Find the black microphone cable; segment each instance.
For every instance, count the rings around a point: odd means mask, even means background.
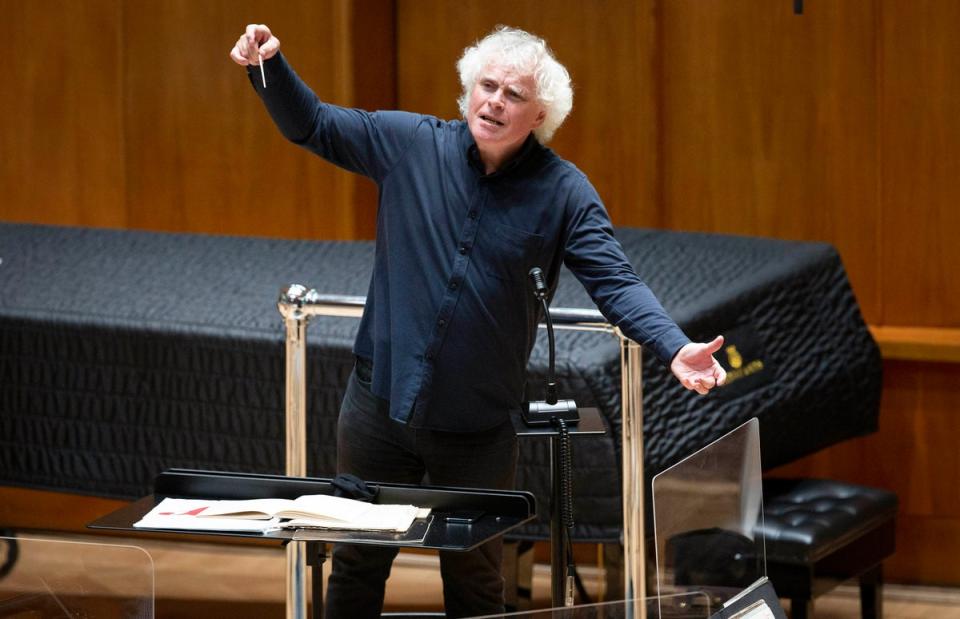
[[[565,552],[567,560],[565,589],[568,605],[572,605],[573,586],[575,586],[582,603],[588,604],[592,602],[577,569],[573,552],[572,541],[574,529],[573,484],[572,446],[568,426],[564,419],[557,417],[553,421],[558,427],[559,442],[560,500],[561,521],[566,531],[565,540]]]
[[[558,427],[560,489],[559,506],[562,524],[566,532],[564,536],[566,560],[565,597],[565,606],[572,606],[574,602],[573,597],[573,585],[575,581],[574,575],[576,570],[573,554],[572,541],[574,526],[572,491],[572,451],[568,427],[565,421],[560,418],[555,418],[554,422]]]

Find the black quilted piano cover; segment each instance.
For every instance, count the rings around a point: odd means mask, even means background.
[[[284,472],[284,333],[276,302],[280,286],[298,282],[326,293],[364,295],[374,250],[370,242],[317,242],[6,224],[0,224],[0,483],[129,499],[148,494],[155,474],[170,467],[272,473]],[[729,339],[719,356],[734,380],[706,398],[684,391],[652,357],[644,360],[645,472],[651,476],[750,418],[759,417],[765,468],[785,463],[829,445],[876,430],[880,387],[880,355],[864,324],[837,252],[827,244],[621,228],[616,232],[636,268],[691,337],[706,340],[721,332]],[[557,334],[561,394],[601,410],[609,435],[574,440],[576,537],[580,540],[617,541],[621,522],[619,343],[609,334],[562,331]],[[330,477],[334,470],[336,413],[352,360],[350,351],[357,320],[319,317],[311,322],[308,339],[309,475]],[[548,537],[549,449],[546,439],[523,439],[518,486],[536,492],[544,518],[524,530],[524,537]],[[571,273],[564,273],[553,307],[594,307]],[[540,337],[531,362],[531,385],[538,386],[546,365],[546,336]]]

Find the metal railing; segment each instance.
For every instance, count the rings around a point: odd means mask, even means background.
[[[642,383],[641,346],[627,338],[619,329],[609,324],[599,311],[570,308],[550,308],[550,315],[557,329],[605,332],[617,337],[620,344],[622,385],[622,486],[625,599],[645,599]],[[277,307],[284,320],[286,331],[286,475],[299,477],[306,475],[306,335],[309,318],[318,316],[361,317],[366,297],[322,294],[297,283],[281,289]],[[305,542],[292,541],[287,544],[286,615],[288,619],[306,619],[306,588],[307,582]],[[645,616],[645,609],[641,603],[640,615]]]

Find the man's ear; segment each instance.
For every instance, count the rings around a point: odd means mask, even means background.
[[[533,124],[533,128],[537,128],[544,122],[546,114],[546,110],[542,107]]]

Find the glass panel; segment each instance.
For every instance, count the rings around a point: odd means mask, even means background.
[[[709,592],[715,608],[766,575],[765,549],[762,534],[762,487],[758,420],[753,419],[653,478],[653,505],[657,572],[657,592],[660,596],[692,590]]]
[[[85,617],[152,618],[154,614],[154,564],[148,553],[139,547],[26,537],[0,537],[0,617]]]

